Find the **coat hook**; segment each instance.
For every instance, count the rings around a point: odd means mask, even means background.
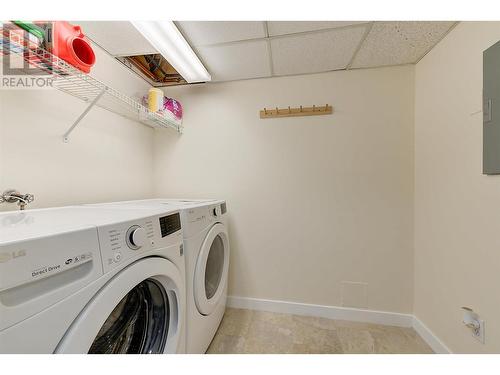
[[[328,104],[326,104],[325,112],[326,111],[328,111]]]
[[[302,112],[302,104],[300,107],[300,112]]]
[[[291,109],[289,105],[288,107],[288,111],[289,115],[291,113]]]
[[[279,114],[279,110],[277,106],[276,109],[276,114]]]
[[[267,115],[267,111],[265,107],[264,110],[264,114]]]
[[[315,105],[313,105],[313,112],[315,112]]]

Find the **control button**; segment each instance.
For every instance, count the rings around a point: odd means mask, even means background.
[[[118,252],[114,254],[114,260],[115,262],[119,262],[121,260],[122,256],[120,252]]]
[[[146,241],[147,238],[145,229],[141,227],[136,225],[137,226],[133,226],[127,231],[126,240],[127,244],[132,250],[136,250],[140,248],[145,245]]]

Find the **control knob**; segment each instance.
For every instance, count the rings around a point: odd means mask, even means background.
[[[142,247],[146,242],[146,233],[145,229],[141,227],[136,225],[137,226],[133,226],[127,231],[127,235],[126,238],[127,244],[131,249],[136,250]]]
[[[215,206],[217,207],[213,208],[213,216],[218,217],[222,215],[222,211],[220,206]]]

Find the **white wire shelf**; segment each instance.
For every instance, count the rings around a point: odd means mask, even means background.
[[[82,72],[65,61],[38,46],[34,39],[29,39],[29,35],[25,31],[10,23],[0,23],[1,36],[0,55],[23,59],[27,64],[21,69],[25,74],[32,75],[49,74],[54,88],[80,99],[90,104],[87,108],[73,124],[64,135],[64,140],[68,141],[69,134],[92,107],[94,105],[100,107],[124,117],[154,128],[171,128],[182,134],[182,121],[175,118],[173,114],[167,111],[163,112],[152,112],[137,101],[87,74]]]

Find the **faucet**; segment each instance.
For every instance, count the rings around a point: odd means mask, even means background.
[[[0,197],[0,203],[6,202],[9,203],[17,203],[20,209],[20,210],[24,210],[26,207],[26,205],[34,201],[34,195],[30,194],[22,194],[17,191],[18,190],[13,189],[9,189],[9,190],[4,191]]]

